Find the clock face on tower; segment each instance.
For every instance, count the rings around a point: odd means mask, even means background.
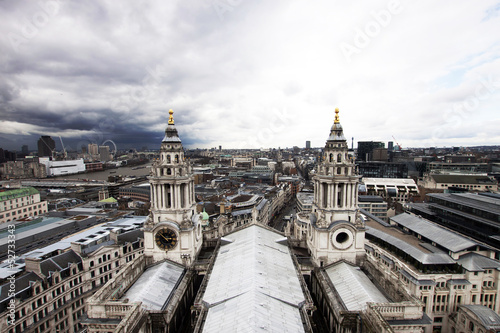
[[[164,228],[157,231],[155,237],[155,241],[158,247],[164,250],[169,250],[175,247],[177,244],[178,239],[175,231],[171,229],[167,228]]]

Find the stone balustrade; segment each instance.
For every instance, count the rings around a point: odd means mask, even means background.
[[[373,310],[381,314],[385,319],[390,320],[401,320],[418,319],[422,318],[422,305],[412,302],[401,302],[397,303],[369,303],[369,307]]]

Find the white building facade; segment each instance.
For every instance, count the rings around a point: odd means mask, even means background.
[[[22,218],[38,216],[45,214],[47,211],[47,201],[40,201],[40,193],[35,188],[29,187],[28,188],[24,188],[8,190],[0,193],[0,224],[13,221]]]

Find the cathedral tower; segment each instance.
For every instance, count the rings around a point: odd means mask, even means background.
[[[198,254],[202,244],[202,233],[199,214],[195,214],[195,208],[194,178],[190,164],[185,161],[183,147],[174,124],[173,111],[169,110],[169,116],[168,125],[165,131],[165,136],[161,143],[159,160],[153,163],[149,179],[151,191],[151,203],[150,214],[146,223],[144,232],[145,246],[145,256],[154,262],[169,259],[189,266]]]
[[[344,259],[355,264],[360,264],[364,257],[364,226],[359,216],[357,202],[359,177],[355,172],[355,165],[348,155],[348,147],[339,118],[339,110],[336,108],[334,122],[318,165],[316,174],[313,179],[314,185],[314,198],[310,224],[308,230],[307,244],[313,260],[319,265],[326,265]]]

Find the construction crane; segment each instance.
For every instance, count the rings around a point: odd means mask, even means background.
[[[402,150],[402,146],[397,142],[396,138],[392,135],[392,137],[394,140],[400,151]]]
[[[67,153],[63,143],[62,137],[60,135],[59,138],[61,143],[63,154],[63,158],[65,161],[67,157]]]

